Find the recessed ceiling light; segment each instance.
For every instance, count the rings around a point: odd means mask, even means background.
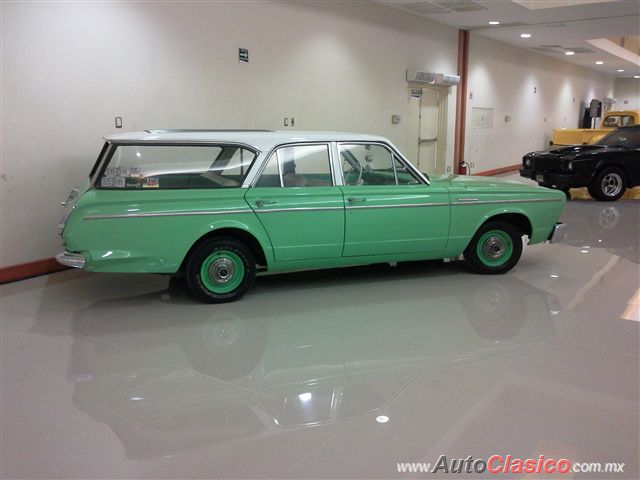
[[[569,51],[571,50],[567,51],[566,50],[565,55],[570,56],[575,54],[575,52],[573,51]]]
[[[496,20],[492,21],[489,21],[489,24],[492,25],[500,25],[501,22],[499,21],[495,21]]]
[[[595,63],[598,65],[601,65],[605,62],[601,61],[596,61]]]
[[[529,33],[523,33],[519,36],[522,38],[531,38],[532,35]]]
[[[634,79],[640,79],[640,75],[634,75]]]
[[[620,72],[624,72],[624,69],[618,69],[617,72],[622,73]]]

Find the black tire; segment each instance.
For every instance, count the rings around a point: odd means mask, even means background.
[[[481,274],[500,274],[505,273],[513,268],[519,260],[522,252],[522,238],[520,232],[512,225],[506,222],[498,221],[489,221],[478,230],[464,252],[464,257],[467,264],[474,272]]]
[[[588,187],[589,194],[595,199],[599,201],[615,201],[623,196],[627,188],[627,180],[624,171],[616,167],[606,167],[598,172]]]
[[[222,237],[206,240],[191,253],[186,266],[186,277],[189,288],[197,300],[207,303],[222,303],[234,301],[243,296],[253,286],[256,270],[255,259],[250,249],[242,243],[232,238]]]

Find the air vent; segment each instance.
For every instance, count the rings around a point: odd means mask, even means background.
[[[395,6],[399,7],[404,10],[411,13],[415,13],[421,15],[437,14],[444,13],[450,13],[449,11],[432,3],[423,1],[424,2],[418,2],[406,3],[391,5],[387,4],[390,6]]]
[[[441,6],[452,11],[459,12],[465,12],[487,10],[487,8],[474,2],[470,0],[449,0],[447,1],[440,1],[436,3]]]
[[[562,52],[555,48],[546,47],[542,46],[543,47],[530,47],[530,49],[541,53],[550,54],[557,54],[562,53]]]
[[[583,54],[590,53],[594,53],[594,51],[588,48],[580,47],[569,48],[577,54]]]
[[[542,53],[564,55],[566,51],[572,51],[576,54],[594,53],[592,52],[594,51],[587,48],[581,47],[564,47],[560,45],[543,45],[536,47],[531,47],[531,49]]]

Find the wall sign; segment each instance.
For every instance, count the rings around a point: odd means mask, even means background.
[[[243,48],[239,48],[239,62],[243,62],[248,63],[249,61],[249,54],[248,49]]]

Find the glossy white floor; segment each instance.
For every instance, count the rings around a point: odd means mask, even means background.
[[[519,265],[506,276],[490,277],[469,274],[461,264],[425,263],[399,267],[377,266],[259,278],[255,289],[240,302],[219,306],[195,304],[165,277],[97,274],[70,271],[2,286],[2,478],[254,478],[269,477],[340,478],[417,477],[397,471],[397,462],[435,462],[442,453],[450,459],[510,454],[517,458],[564,457],[574,462],[624,462],[624,473],[609,474],[610,478],[639,478],[639,328],[638,315],[640,202],[623,201],[613,204],[570,201],[563,219],[571,225],[564,244],[528,246]],[[577,477],[603,478],[602,474],[573,474]]]

